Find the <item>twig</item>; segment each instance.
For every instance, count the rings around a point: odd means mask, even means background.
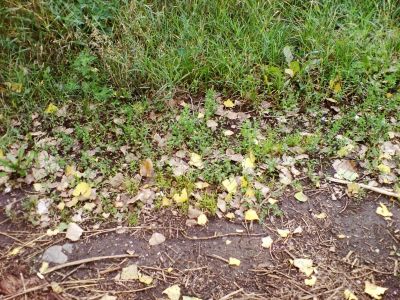
[[[3,235],[20,243],[23,244],[23,240],[22,242],[21,240],[10,235],[4,232],[0,232],[0,235]]]
[[[356,183],[362,188],[382,194],[399,199],[400,199],[400,194],[392,192],[382,188],[377,187],[373,187],[365,184],[360,183]],[[341,184],[351,184],[352,182],[344,180],[338,179],[331,177],[326,177],[327,180],[333,182]]]
[[[26,289],[23,291],[6,297],[1,300],[9,300],[17,298],[17,297],[25,295],[25,294],[40,290],[44,288],[46,288],[50,286],[50,284],[45,284],[38,286],[27,289]]]
[[[241,288],[237,290],[226,295],[219,299],[220,300],[226,300],[231,299],[229,298],[235,295],[243,292],[243,288]]]
[[[106,256],[94,257],[88,258],[70,262],[63,264],[58,265],[48,269],[42,273],[43,275],[48,274],[57,270],[67,267],[83,264],[96,261],[108,259],[122,258],[129,257],[134,258],[132,257],[137,257],[137,255],[124,254],[122,255]]]
[[[192,240],[206,240],[219,238],[223,237],[234,236],[241,236],[245,237],[254,236],[262,236],[266,234],[252,234],[234,233],[220,234],[218,235],[202,237],[195,237],[189,236],[182,232],[182,235],[186,238]]]
[[[229,260],[226,259],[217,255],[213,254],[209,255],[205,255],[209,257],[218,259],[226,263],[229,263]]]

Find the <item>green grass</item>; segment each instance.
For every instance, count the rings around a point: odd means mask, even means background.
[[[377,144],[388,139],[388,131],[399,131],[400,105],[400,8],[395,1],[360,1],[344,0],[314,1],[230,1],[226,0],[158,1],[82,1],[23,1],[9,0],[0,5],[0,148],[6,152],[13,143],[26,143],[35,150],[35,138],[26,138],[30,132],[44,131],[61,140],[61,146],[50,149],[68,162],[72,153],[81,170],[94,169],[107,176],[122,168],[133,175],[138,170],[135,162],[127,164],[120,148],[127,145],[139,158],[150,157],[156,160],[183,147],[207,156],[214,150],[232,149],[243,154],[252,149],[258,160],[266,164],[268,177],[276,175],[274,158],[290,151],[298,145],[311,156],[324,149],[326,155],[334,155],[342,145],[336,137],[340,134],[356,142],[371,146],[371,154]],[[238,137],[234,139],[223,138],[220,127],[213,133],[205,122],[216,117],[217,97],[241,100],[245,111],[253,111],[254,118],[238,125]],[[238,171],[239,166],[227,161],[208,162],[200,175],[213,184]],[[69,105],[65,116],[46,115],[42,113],[51,102],[60,108]],[[159,148],[153,139],[155,133],[170,134],[166,148]],[[271,103],[267,122],[259,110],[265,100]],[[59,126],[74,128],[73,133],[67,134],[53,130]],[[284,47],[290,48],[293,58],[290,65],[283,52]],[[200,120],[194,107],[204,107],[204,118]],[[289,67],[296,71],[292,79],[285,72]],[[178,102],[183,99],[190,105],[183,109]],[[39,126],[34,126],[33,114],[38,114]],[[333,84],[340,84],[340,91],[332,91]],[[266,139],[258,141],[257,137],[261,130]],[[164,184],[172,183],[167,179],[159,177]],[[192,95],[192,103],[182,95]],[[171,100],[177,100],[177,105],[170,105]],[[95,156],[88,153],[96,148]]]

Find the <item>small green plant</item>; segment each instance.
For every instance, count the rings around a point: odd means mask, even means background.
[[[0,158],[0,166],[5,167],[7,171],[3,172],[0,172],[0,176],[4,176],[8,173],[15,174],[20,177],[25,177],[33,162],[37,154],[33,151],[26,152],[26,148],[27,147],[23,146],[18,149],[16,156],[11,154],[12,153],[8,153],[4,158]]]
[[[206,193],[208,194],[204,194],[199,202],[200,208],[201,208],[207,211],[212,215],[216,215],[215,214],[217,211],[217,198],[216,194],[210,193],[211,194]]]
[[[129,225],[130,226],[134,226],[138,225],[139,221],[139,217],[137,213],[138,212],[130,212],[127,217],[127,221]]]

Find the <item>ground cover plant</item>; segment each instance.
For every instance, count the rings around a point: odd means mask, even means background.
[[[347,197],[349,202],[369,206],[362,201],[371,190],[388,198],[375,203],[372,210],[384,221],[398,228],[398,211],[400,163],[400,55],[400,5],[395,1],[224,1],[97,1],[10,1],[2,1],[0,12],[0,185],[6,196],[4,208],[5,220],[26,221],[38,230],[49,230],[47,236],[64,235],[70,225],[96,229],[110,223],[122,226],[138,226],[158,215],[170,212],[185,219],[184,225],[202,228],[217,219],[267,226],[271,220],[283,220],[289,213],[282,198],[300,205],[299,210],[324,221],[329,211],[306,209],[316,194],[327,192],[327,197],[335,200]],[[26,250],[10,246],[4,250],[11,260]],[[20,201],[12,202],[8,195],[21,190],[26,191]],[[307,272],[308,285],[313,286],[318,273]],[[400,253],[396,247],[387,255],[396,262]],[[297,234],[294,229],[288,233],[278,231],[278,239]],[[399,232],[395,229],[391,234],[397,245]],[[367,294],[377,299],[386,291],[371,295],[369,286]],[[198,292],[197,296],[217,296]],[[395,299],[396,291],[388,290]],[[334,183],[343,187],[329,187]],[[146,283],[143,273],[141,283]]]

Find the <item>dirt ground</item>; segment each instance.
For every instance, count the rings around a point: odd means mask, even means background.
[[[175,283],[180,286],[182,295],[207,299],[343,299],[343,291],[348,288],[360,299],[372,299],[364,293],[364,285],[366,280],[389,289],[385,292],[384,299],[400,299],[400,280],[398,267],[400,240],[400,204],[371,192],[362,199],[354,200],[336,188],[336,200],[332,200],[333,186],[327,184],[316,190],[307,190],[308,202],[300,203],[285,195],[278,201],[284,214],[282,218],[268,216],[261,224],[213,218],[205,227],[196,226],[190,227],[185,226],[186,219],[175,211],[167,210],[143,218],[140,226],[119,228],[114,224],[107,224],[95,230],[89,225],[80,240],[74,243],[68,258],[69,262],[97,256],[111,256],[107,259],[65,267],[45,275],[42,279],[36,275],[41,265],[41,256],[49,246],[67,244],[64,234],[50,237],[26,224],[10,220],[4,213],[6,204],[22,198],[24,193],[20,192],[1,196],[0,241],[1,263],[0,299],[100,299],[107,293],[122,299],[167,299],[163,291]],[[153,277],[153,283],[147,285],[136,280],[124,281],[114,280],[121,269],[132,263],[137,264],[140,272]],[[316,269],[315,274],[318,281],[311,287],[304,284],[305,275],[293,266],[289,261],[296,258],[311,258]],[[385,220],[374,212],[379,202],[385,203],[394,215],[390,220]],[[148,242],[153,232],[163,233],[167,241],[151,247]],[[271,236],[274,241],[270,250],[261,247],[261,237]],[[286,238],[279,237],[276,229],[289,229],[292,233]],[[227,262],[230,256],[240,260],[240,266],[229,266]],[[18,246],[23,248],[16,256],[10,256],[10,251]],[[50,286],[53,281],[63,288],[63,292],[57,294],[57,289]],[[315,218],[315,212],[325,212],[328,217],[321,219]],[[117,258],[112,256],[131,253],[131,257]],[[301,233],[293,233],[296,228]],[[17,296],[22,292],[25,296]]]

